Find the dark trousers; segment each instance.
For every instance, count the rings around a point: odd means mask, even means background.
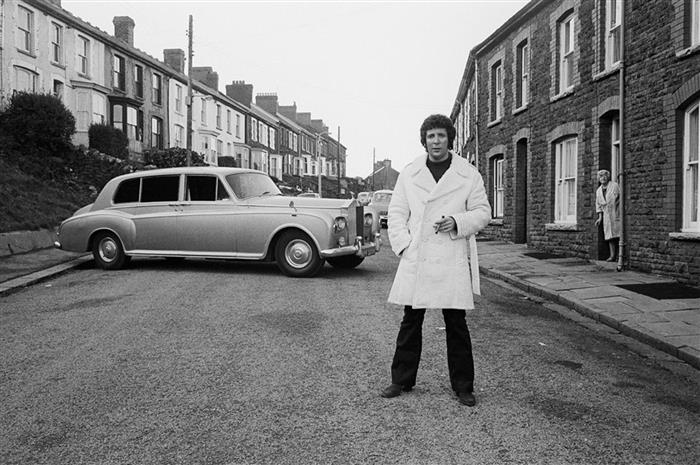
[[[450,380],[452,389],[456,392],[473,392],[474,367],[470,335],[466,321],[466,314],[465,310],[449,309],[442,309],[446,329],[447,356]],[[392,383],[408,387],[415,386],[416,378],[422,350],[422,327],[425,313],[425,309],[414,309],[410,306],[406,306],[397,339],[396,348],[391,368]]]

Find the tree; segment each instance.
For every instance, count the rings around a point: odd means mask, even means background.
[[[71,138],[75,131],[76,120],[72,114],[59,98],[48,94],[38,94],[23,92],[18,92],[11,97],[8,106],[5,111],[0,114],[0,132],[4,139],[17,148],[30,151],[33,149],[56,156],[61,156],[72,149]]]
[[[88,132],[90,148],[95,149],[102,153],[124,160],[128,159],[128,139],[124,132],[112,126],[104,124],[92,124],[89,128]]]
[[[144,165],[153,165],[158,168],[162,168],[186,166],[187,149],[174,147],[173,148],[161,149],[154,149],[148,150],[143,153]],[[191,166],[206,166],[204,159],[201,155],[195,152],[192,152],[191,161]]]

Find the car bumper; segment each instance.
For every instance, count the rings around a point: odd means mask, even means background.
[[[348,255],[355,255],[363,257],[373,255],[381,250],[381,233],[375,233],[374,241],[368,242],[365,243],[361,237],[356,237],[354,245],[347,246],[330,249],[321,250],[320,254],[322,258],[329,258]]]

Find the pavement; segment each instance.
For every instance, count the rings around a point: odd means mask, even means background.
[[[642,285],[641,291],[654,286],[670,287],[677,282],[662,276],[633,271],[616,271],[616,264],[572,258],[559,258],[541,254],[523,244],[515,244],[499,241],[478,241],[480,268],[482,275],[506,282],[529,293],[562,305],[644,343],[686,362],[696,369],[700,369],[700,291],[697,298],[656,298],[618,286],[634,284]],[[41,248],[22,253],[0,256],[0,297],[68,271],[92,260],[91,254],[72,253],[50,248]]]

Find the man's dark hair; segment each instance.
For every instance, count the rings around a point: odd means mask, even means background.
[[[427,148],[426,143],[426,134],[429,130],[441,128],[447,130],[448,140],[448,149],[453,149],[453,143],[456,136],[456,131],[451,121],[447,116],[439,114],[433,114],[426,118],[422,124],[420,130],[420,137],[422,145]]]

